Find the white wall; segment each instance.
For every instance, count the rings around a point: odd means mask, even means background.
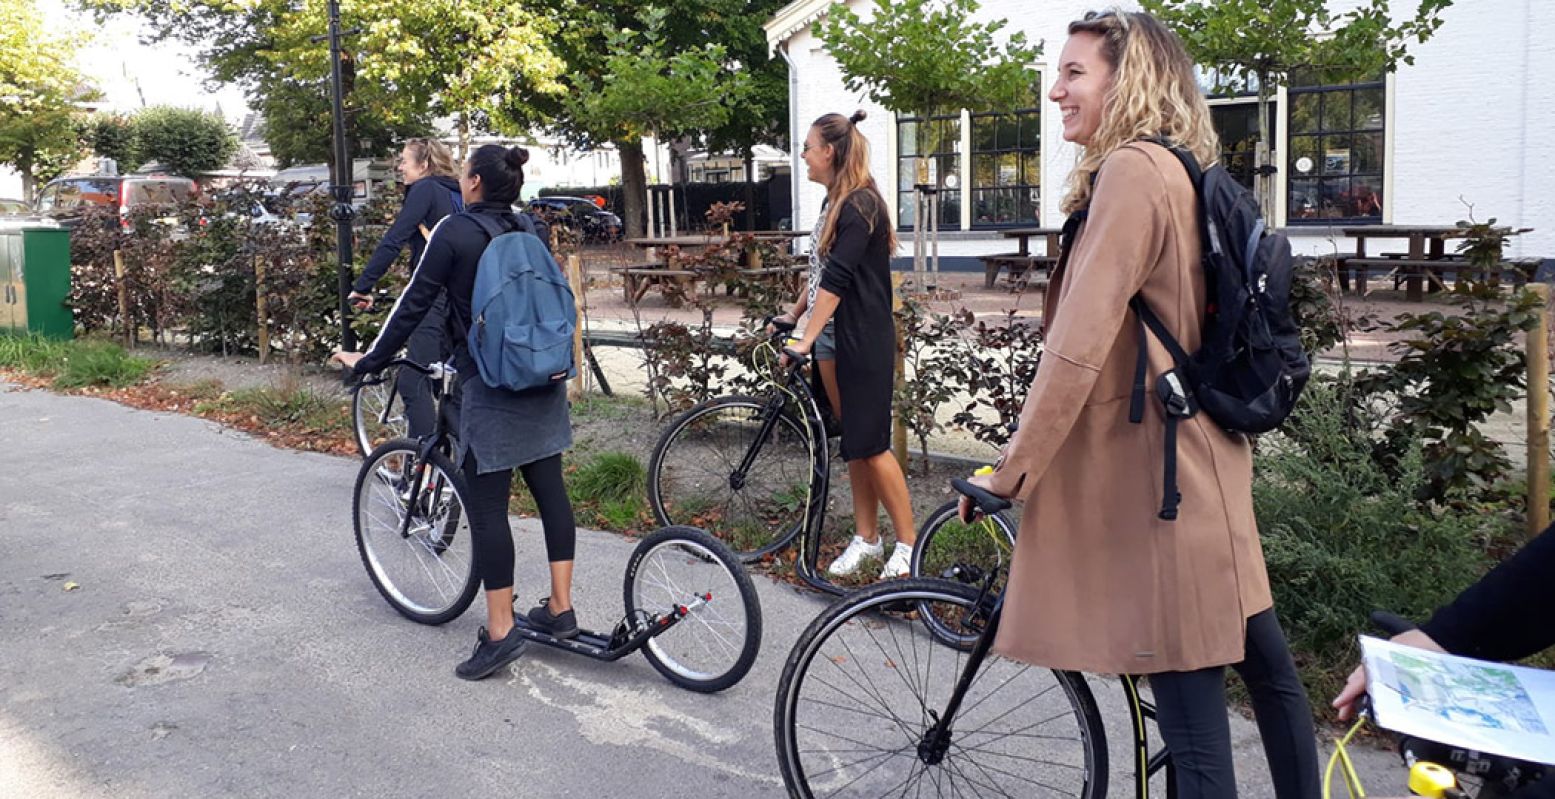
[[[1392,148],[1386,163],[1388,222],[1399,224],[1451,224],[1468,214],[1459,197],[1475,204],[1475,218],[1537,229],[1514,240],[1510,257],[1555,257],[1555,4],[1546,0],[1475,0],[1452,5],[1443,15],[1444,24],[1429,43],[1415,46],[1416,64],[1399,66],[1388,97],[1393,113],[1387,122]],[[810,30],[795,34],[787,43],[798,80],[794,113],[801,137],[811,121],[826,112],[850,113],[861,106],[870,113],[862,129],[873,145],[872,168],[889,202],[896,200],[895,117],[844,87],[836,65]],[[986,0],[977,17],[985,20],[1001,18],[1045,47],[1041,62],[1044,97],[1051,85],[1069,21],[1107,3],[1091,0]],[[1042,210],[1040,224],[1057,227],[1062,221],[1059,205],[1076,150],[1062,140],[1059,117],[1044,99]],[[1350,248],[1352,241],[1326,228],[1292,228],[1292,239],[1299,252],[1321,253]],[[795,170],[800,187],[795,225],[812,225],[824,194],[820,187],[803,179],[804,169],[800,163]],[[974,241],[942,239],[942,255],[976,255],[1013,249],[991,232]],[[1401,17],[1414,12],[1416,1],[1395,2],[1393,11]],[[873,0],[848,0],[850,7],[867,16]]]
[[[29,200],[33,198],[22,197],[22,182],[20,174],[8,168],[0,167],[0,198]]]

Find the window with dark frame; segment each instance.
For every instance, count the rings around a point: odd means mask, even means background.
[[[1288,173],[1287,222],[1294,225],[1323,223],[1338,220],[1357,222],[1381,222],[1383,198],[1385,111],[1385,84],[1383,80],[1337,84],[1312,75],[1294,75],[1287,93],[1289,101],[1289,145],[1286,163]]]
[[[1254,182],[1256,163],[1256,150],[1259,139],[1256,98],[1235,102],[1210,104],[1211,120],[1221,142],[1220,162],[1235,179],[1250,190],[1255,190]],[[1278,114],[1278,103],[1270,101],[1269,106],[1268,130],[1272,133],[1276,130],[1276,121]],[[1278,154],[1271,152],[1271,158],[1277,160]]]
[[[939,227],[940,231],[960,229],[961,192],[959,185],[961,125],[960,115],[934,116],[926,121],[918,117],[899,117],[897,124],[898,226],[903,229],[913,228],[915,208],[915,185],[928,184],[938,187]],[[924,157],[918,156],[920,139],[924,146]]]
[[[1010,112],[975,113],[971,115],[972,136],[971,147],[972,168],[971,204],[973,230],[1038,224],[1040,215],[1041,157],[1041,108],[1033,97],[1027,107]]]

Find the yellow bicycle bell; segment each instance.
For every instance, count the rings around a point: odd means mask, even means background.
[[[1453,772],[1437,764],[1421,761],[1411,767],[1408,786],[1413,794],[1434,799],[1448,799],[1456,794],[1457,783]]]

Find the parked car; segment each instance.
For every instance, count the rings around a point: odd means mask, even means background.
[[[622,239],[624,227],[620,217],[600,207],[593,201],[584,197],[564,196],[543,196],[529,201],[529,210],[554,223],[560,223],[580,233],[584,243],[609,243]]]
[[[155,204],[176,205],[198,195],[198,186],[189,178],[161,175],[132,176],[79,176],[59,178],[48,183],[39,195],[35,208],[37,213],[57,220],[67,228],[79,222],[81,209],[92,205],[117,207],[122,225],[128,227],[130,210],[136,206]]]
[[[32,213],[32,209],[30,205],[21,200],[0,198],[0,215],[11,216],[28,215]]]

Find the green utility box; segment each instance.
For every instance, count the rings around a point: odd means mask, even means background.
[[[0,333],[26,334],[35,333],[52,339],[67,340],[73,337],[74,327],[72,312],[66,304],[70,289],[70,251],[68,231],[60,228],[28,226],[0,227]]]

